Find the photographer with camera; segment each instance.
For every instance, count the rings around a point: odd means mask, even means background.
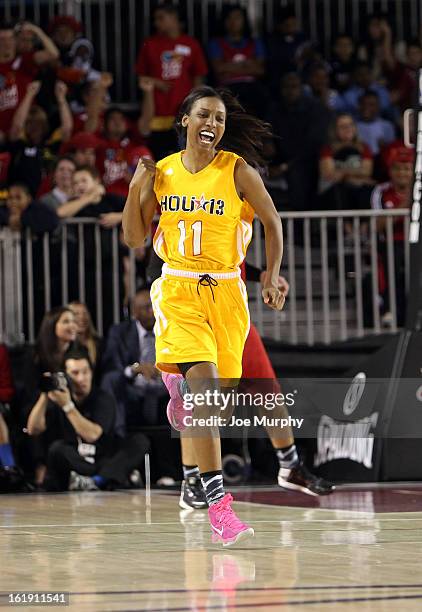
[[[111,489],[128,485],[129,476],[134,469],[140,466],[149,447],[149,442],[143,434],[138,433],[124,440],[118,440],[114,434],[115,406],[114,399],[106,392],[92,385],[93,376],[92,367],[87,352],[75,350],[66,354],[64,360],[64,372],[45,373],[42,382],[43,392],[29,415],[27,426],[29,435],[38,435],[51,428],[58,433],[58,438],[49,447],[47,461],[47,474],[44,487],[50,491]]]
[[[28,350],[22,368],[22,380],[24,384],[19,385],[16,402],[20,409],[19,421],[22,428],[27,422],[29,414],[38,403],[43,401],[42,388],[43,372],[57,372],[62,369],[64,357],[67,352],[77,347],[77,327],[74,314],[68,307],[57,307],[44,314],[40,327],[36,344],[33,350]],[[57,439],[56,433],[51,430],[44,435],[35,437],[25,441],[24,455],[27,465],[25,466],[28,473],[32,473],[36,487],[40,486],[45,479],[47,450],[51,443]]]

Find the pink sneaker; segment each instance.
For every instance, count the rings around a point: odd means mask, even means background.
[[[182,431],[187,428],[183,421],[183,419],[187,413],[184,407],[183,400],[179,390],[179,384],[183,377],[177,374],[162,373],[162,379],[168,390],[170,397],[167,407],[167,417],[172,427],[177,431]]]
[[[213,543],[222,542],[224,546],[230,546],[236,543],[240,540],[254,535],[254,529],[243,523],[242,523],[231,508],[231,503],[233,500],[232,494],[226,494],[222,500],[216,504],[211,505],[208,510],[208,513],[213,534],[212,535]]]

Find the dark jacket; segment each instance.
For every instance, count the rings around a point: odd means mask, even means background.
[[[139,338],[135,320],[130,320],[119,324],[113,325],[109,330],[105,349],[102,361],[102,370],[103,374],[109,371],[117,370],[123,373],[124,369],[129,365],[135,362],[139,359]]]

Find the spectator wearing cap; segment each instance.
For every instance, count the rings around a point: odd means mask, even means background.
[[[375,186],[371,196],[371,207],[375,210],[387,210],[408,208],[410,206],[413,177],[413,166],[414,156],[413,151],[401,145],[390,148],[387,161],[389,169],[390,180]],[[399,326],[403,325],[405,316],[405,255],[404,242],[405,238],[404,221],[402,217],[393,220],[393,238],[396,245],[394,249],[394,260],[396,299],[397,322]],[[377,219],[379,262],[379,286],[381,299],[382,317],[382,322],[386,325],[391,323],[392,319],[389,291],[389,286],[386,237],[386,229],[387,221],[385,217]]]
[[[183,100],[193,87],[201,84],[208,71],[207,64],[199,42],[194,38],[183,33],[177,7],[168,1],[156,7],[154,11],[154,24],[156,33],[152,36],[145,39],[139,51],[136,67],[136,72],[139,77],[150,77],[154,85],[155,116],[151,124],[151,148],[155,158],[159,159],[179,149],[175,133],[172,128],[175,117]]]
[[[71,84],[79,83],[83,81],[85,75],[83,69],[72,67],[72,59],[70,52],[72,46],[80,37],[82,33],[82,24],[73,17],[69,15],[60,15],[53,18],[50,22],[48,29],[52,39],[56,45],[59,52],[58,63],[56,67],[58,77],[70,85]]]
[[[0,142],[5,140],[11,124],[13,116],[24,97],[29,83],[36,77],[39,67],[59,57],[59,51],[53,42],[38,26],[25,22],[20,26],[20,32],[32,32],[40,42],[42,49],[33,52],[18,54],[16,44],[16,33],[12,26],[6,24],[0,25]]]
[[[77,167],[88,166],[92,168],[96,168],[96,156],[98,150],[102,144],[102,141],[95,134],[83,132],[79,132],[74,135],[65,145],[61,147],[61,153],[65,155],[69,155],[74,161]]]
[[[82,24],[72,16],[68,15],[58,15],[51,20],[48,26],[48,30],[52,39],[59,50],[61,60],[64,61],[73,43],[82,34]]]
[[[29,186],[34,196],[37,192],[43,177],[58,151],[61,142],[69,139],[72,131],[72,116],[66,98],[67,86],[60,81],[56,82],[55,93],[60,115],[60,128],[51,132],[47,113],[39,106],[32,104],[41,87],[40,81],[35,81],[30,84],[24,97],[14,115],[9,134],[10,142],[8,148],[13,157],[9,175],[10,180],[16,180],[24,182]]]
[[[94,48],[92,42],[82,35],[82,24],[71,16],[61,15],[54,18],[51,22],[49,28],[60,51],[60,59],[56,66],[56,76],[68,84],[71,90],[72,98],[72,109],[74,115],[75,132],[85,129],[85,122],[89,131],[96,131],[96,126],[93,130],[89,127],[91,122],[89,118],[91,113],[90,104],[84,101],[84,97],[89,98],[89,84],[100,79],[102,74],[93,68],[94,54]],[[76,99],[79,95],[83,106],[77,104]]]

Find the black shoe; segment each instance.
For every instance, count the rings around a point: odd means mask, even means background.
[[[321,478],[314,475],[300,462],[298,465],[290,469],[288,468],[280,468],[278,475],[278,483],[282,488],[300,491],[307,494],[317,496],[330,494],[335,490],[335,486]]]
[[[19,468],[14,466],[15,467],[0,467],[0,493],[25,493],[32,492],[35,490],[33,486],[25,480],[23,472]]]
[[[208,507],[204,490],[203,490],[201,478],[192,477],[182,481],[181,493],[180,495],[179,506],[184,509],[204,509]]]

